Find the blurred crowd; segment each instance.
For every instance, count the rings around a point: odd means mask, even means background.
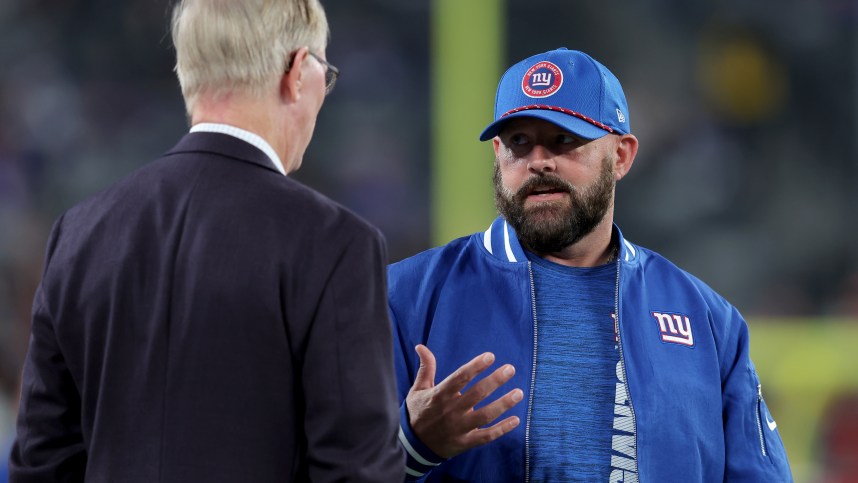
[[[618,187],[617,218],[626,238],[662,253],[706,281],[749,316],[858,317],[858,224],[858,51],[858,3],[853,0],[787,0],[773,4],[740,0],[643,0],[605,3],[580,0],[506,0],[505,58],[510,62],[560,46],[584,50],[607,65],[621,79],[629,101],[632,129],[642,144],[633,172]],[[0,0],[0,395],[0,438],[11,434],[17,376],[26,346],[31,299],[39,279],[45,243],[52,221],[67,208],[170,148],[188,127],[173,71],[168,0]],[[327,56],[343,73],[320,115],[315,136],[297,178],[353,209],[382,229],[393,262],[430,246],[429,185],[432,150],[430,143],[431,0],[323,0],[333,30]],[[492,163],[488,145],[485,158],[458,161]]]

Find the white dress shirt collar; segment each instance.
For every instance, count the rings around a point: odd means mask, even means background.
[[[209,132],[226,134],[242,140],[249,143],[264,152],[270,159],[277,170],[286,176],[286,173],[280,158],[267,141],[261,137],[253,133],[237,127],[225,124],[217,123],[200,123],[192,126],[190,133],[201,132]]]

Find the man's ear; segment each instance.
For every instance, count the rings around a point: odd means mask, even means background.
[[[628,173],[632,166],[638,150],[638,140],[633,134],[623,134],[618,140],[616,149],[617,159],[614,166],[614,177],[617,182]]]
[[[281,98],[289,102],[297,102],[300,98],[303,79],[303,63],[307,60],[309,48],[305,46],[300,48],[294,52],[291,61],[291,67],[283,74],[280,84],[280,90]]]

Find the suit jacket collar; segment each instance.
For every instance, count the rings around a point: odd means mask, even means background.
[[[204,153],[217,154],[259,166],[282,175],[265,153],[251,144],[228,134],[205,132],[187,133],[165,156],[183,153]]]

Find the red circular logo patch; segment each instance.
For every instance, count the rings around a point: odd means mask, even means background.
[[[560,68],[551,62],[545,61],[541,61],[531,67],[525,74],[522,80],[522,90],[527,97],[536,98],[543,98],[551,96],[559,90],[563,83],[563,74]]]

